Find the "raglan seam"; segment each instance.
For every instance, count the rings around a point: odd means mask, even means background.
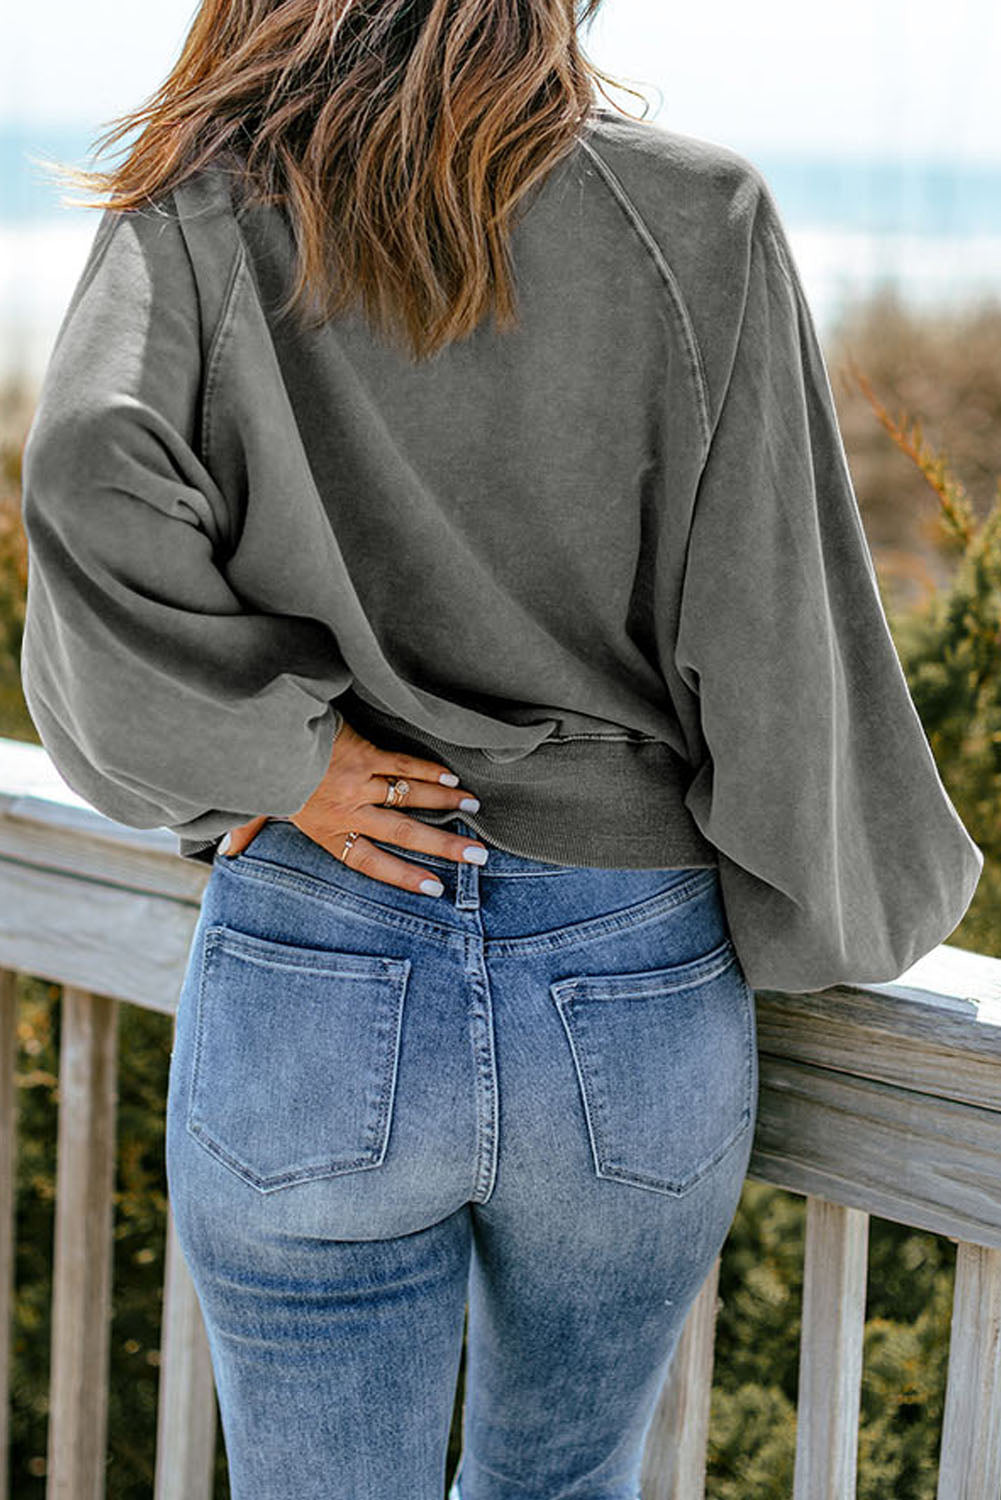
[[[750,264],[753,260],[756,228],[761,208],[767,197],[767,186],[755,171],[751,174],[756,180],[759,188],[748,241],[749,263],[739,315],[736,324],[736,336],[733,348],[733,357],[726,375],[721,395],[694,481],[691,509],[682,554],[682,578],[681,609],[684,605],[684,591],[691,564],[691,557],[706,472],[712,453],[718,427],[726,409],[743,338],[751,287]],[[698,688],[693,688],[679,667],[681,677],[691,691],[698,692]],[[766,215],[761,220],[768,227]]]
[[[765,194],[766,211],[762,221],[766,232],[771,243],[779,266],[792,291],[796,293],[796,279],[790,266],[785,248],[771,220],[770,215],[771,211]]]
[[[750,263],[753,259],[759,218],[772,243],[778,246],[780,252],[779,261],[783,274],[792,284],[792,280],[781,251],[781,247],[768,221],[767,212],[767,186],[755,170],[752,175],[759,188],[748,239],[749,273],[744,286],[739,315],[736,320],[736,337],[733,350],[733,358],[727,371],[718,405],[710,426],[709,436],[696,474],[696,494],[701,484],[705,468],[709,460],[717,429],[726,407],[743,336],[750,290]]]
[[[202,398],[202,430],[205,462],[211,471],[212,447],[215,414],[214,401],[218,383],[218,374],[226,341],[235,323],[235,312],[238,300],[237,292],[246,270],[246,253],[242,241],[235,250],[218,320],[212,336],[206,358],[204,387]]]
[[[212,438],[214,419],[214,398],[222,341],[232,326],[236,298],[235,293],[241,267],[245,259],[245,248],[241,239],[237,239],[227,271],[227,278],[215,327],[210,331],[205,327],[203,306],[191,247],[184,229],[185,218],[175,190],[170,194],[178,215],[176,221],[193,283],[201,327],[202,345],[204,349],[202,391],[199,408],[201,460],[212,473]],[[227,506],[226,524],[227,542],[232,540],[232,519]],[[188,220],[199,215],[187,215]],[[187,180],[179,186],[186,187]],[[216,211],[213,206],[208,212]]]
[[[703,360],[693,323],[676,277],[659,243],[617,175],[597,150],[586,140],[582,139],[580,144],[597,165],[600,174],[653,261],[668,290],[669,298],[681,329],[683,342],[695,388],[697,410],[704,442],[708,443],[710,436],[709,395]]]

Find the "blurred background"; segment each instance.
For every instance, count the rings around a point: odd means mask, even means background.
[[[992,479],[998,409],[998,304],[1001,299],[1001,119],[997,87],[1001,50],[1001,9],[994,0],[957,0],[947,8],[930,0],[842,0],[838,6],[805,6],[790,0],[675,7],[658,0],[607,0],[585,39],[591,59],[649,102],[649,115],[664,126],[728,145],[750,157],[768,178],[785,218],[832,369],[857,483],[892,600],[907,604],[944,576],[925,532],[937,526],[935,499],[875,432],[870,408],[861,412],[859,391],[841,379],[840,360],[856,351],[888,395],[912,401],[956,455],[960,476],[983,506]],[[60,206],[58,187],[31,159],[45,156],[90,166],[93,140],[114,117],[152,95],[178,53],[196,9],[188,0],[162,0],[156,7],[126,8],[117,0],[51,0],[47,6],[7,6],[0,50],[0,373],[7,411],[19,405],[10,386],[35,387],[96,225],[97,212]],[[958,348],[975,376],[956,392],[951,364]],[[920,368],[899,357],[902,339],[920,343]],[[623,89],[613,95],[632,114],[643,105]],[[984,364],[994,396],[977,387]]]
[[[607,71],[643,92],[663,125],[729,145],[752,157],[771,180],[794,237],[818,321],[827,328],[848,300],[877,286],[892,286],[921,306],[955,304],[977,291],[1001,291],[1001,113],[997,98],[997,66],[1001,56],[1001,10],[994,0],[958,0],[948,7],[926,0],[844,0],[835,7],[771,0],[755,5],[672,6],[660,0],[607,0],[589,34],[588,53]],[[195,9],[181,0],[161,0],[157,7],[124,8],[118,0],[52,0],[44,7],[8,7],[0,68],[0,307],[3,359],[37,373],[93,228],[93,213],[58,208],[55,189],[29,166],[28,153],[52,154],[81,163],[99,126],[153,92],[178,51]],[[622,93],[618,101],[635,114],[641,106]]]
[[[667,128],[721,143],[747,155],[767,177],[783,215],[825,349],[850,464],[898,649],[946,785],[987,860],[979,892],[951,942],[1001,957],[1001,525],[1001,107],[1001,5],[987,0],[843,0],[829,7],[788,0],[673,6],[662,0],[608,0],[584,42],[590,58],[649,102],[649,116]],[[152,95],[177,55],[196,8],[176,0],[141,7],[118,0],[51,0],[45,5],[6,6],[0,36],[0,736],[38,742],[19,691],[18,662],[27,563],[19,519],[21,450],[48,353],[97,225],[97,210],[66,209],[33,156],[106,167],[118,154],[91,159],[90,148],[104,127]],[[749,1181],[722,1260],[707,1488],[711,1500],[777,1500],[792,1493],[803,1250],[803,1199]],[[107,1495],[122,1500],[152,1494],[165,1210],[162,1115],[172,1024],[168,1016],[122,1005]],[[955,1255],[950,1239],[874,1218],[870,1235],[858,1484],[860,1500],[934,1500]],[[58,987],[20,975],[17,1014],[18,1157],[10,1492],[21,1500],[44,1497],[60,1010]],[[228,1493],[221,1439],[217,1446],[216,1500]],[[615,102],[640,115],[642,102],[616,89]],[[449,1465],[458,1453],[460,1385]]]

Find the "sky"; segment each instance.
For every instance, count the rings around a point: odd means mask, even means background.
[[[1001,116],[996,82],[1001,71],[1001,3],[991,0],[834,0],[826,5],[810,0],[721,0],[716,4],[673,6],[669,0],[607,0],[583,42],[590,60],[639,92],[650,102],[650,115],[667,127],[710,139],[747,153],[777,151],[1001,163]],[[0,30],[0,123],[83,125],[90,137],[149,97],[169,71],[198,7],[194,0],[158,0],[154,6],[123,0],[47,0],[47,4],[8,4]],[[613,96],[633,114],[643,106],[626,93]]]

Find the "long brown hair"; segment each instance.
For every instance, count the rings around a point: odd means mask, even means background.
[[[500,330],[517,323],[508,233],[517,204],[572,147],[582,123],[611,79],[585,57],[577,29],[591,22],[602,0],[201,0],[178,61],[149,103],[116,119],[97,141],[100,152],[138,126],[142,131],[120,164],[104,172],[48,162],[55,174],[107,198],[96,203],[63,198],[66,205],[124,210],[144,207],[221,153],[236,161],[244,203],[279,204],[287,211],[296,252],[294,286],[279,312],[297,310],[315,325],[360,299],[371,324],[390,335],[401,329],[416,361],[471,333],[493,304]]]

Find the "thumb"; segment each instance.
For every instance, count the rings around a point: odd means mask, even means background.
[[[245,849],[268,820],[268,815],[262,815],[236,826],[225,834],[218,845],[218,852],[230,858],[240,853]]]

